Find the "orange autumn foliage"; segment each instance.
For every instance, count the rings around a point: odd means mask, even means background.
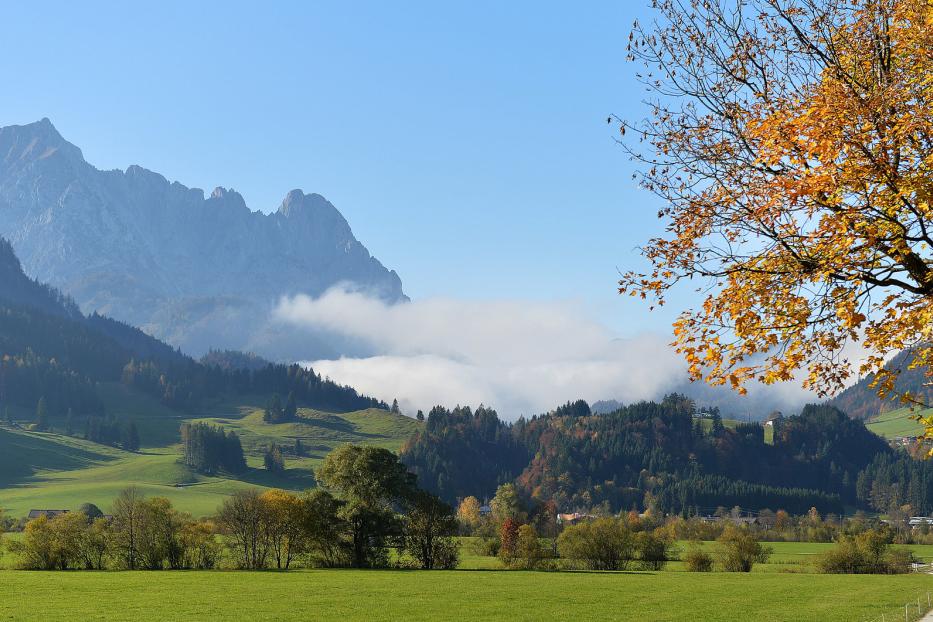
[[[649,67],[642,79],[656,95],[651,115],[641,123],[619,122],[641,141],[623,144],[643,166],[640,183],[662,199],[666,233],[642,247],[651,269],[624,275],[619,292],[663,302],[672,288],[689,280],[704,296],[701,307],[683,312],[674,324],[675,347],[687,360],[691,378],[744,391],[749,381],[772,383],[796,379],[823,396],[841,389],[854,373],[875,374],[875,388],[885,397],[893,392],[897,371],[883,368],[891,353],[912,349],[912,367],[933,370],[933,54],[933,3],[929,0],[655,0],[659,21],[633,29],[629,57]],[[853,343],[871,353],[855,370],[842,352]]]

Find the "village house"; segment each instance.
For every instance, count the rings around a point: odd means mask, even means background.
[[[44,516],[47,518],[52,518],[59,515],[69,513],[69,510],[40,509],[33,509],[28,512],[27,519],[31,520],[39,518],[40,516]]]

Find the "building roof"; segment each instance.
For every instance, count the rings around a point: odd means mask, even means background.
[[[59,515],[68,513],[69,510],[41,509],[33,509],[29,511],[27,518],[32,519],[37,518],[41,516],[45,516],[49,518]]]

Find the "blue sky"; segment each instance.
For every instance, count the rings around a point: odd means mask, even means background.
[[[575,301],[621,336],[669,329],[671,312],[648,314],[646,305],[616,295],[617,270],[639,264],[633,247],[660,230],[655,199],[633,185],[630,165],[605,120],[609,113],[640,117],[644,92],[634,79],[635,67],[624,60],[626,38],[633,18],[647,14],[641,2],[581,3],[388,3],[181,3],[10,3],[4,7],[4,28],[0,43],[0,124],[25,123],[47,116],[98,168],[121,168],[136,163],[208,192],[217,184],[238,189],[253,209],[274,210],[291,187],[324,194],[346,215],[359,239],[386,265],[397,270],[410,297]]]

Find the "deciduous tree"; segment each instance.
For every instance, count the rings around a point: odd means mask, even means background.
[[[459,561],[459,546],[454,537],[457,531],[457,520],[451,507],[435,496],[427,492],[419,491],[410,502],[405,524],[406,549],[423,569],[454,569]]]
[[[843,350],[854,342],[871,352],[858,373],[875,373],[875,385],[883,395],[891,392],[896,371],[883,369],[887,355],[906,348],[914,350],[910,365],[933,373],[933,119],[933,6],[926,0],[656,0],[657,21],[636,25],[630,41],[630,57],[648,66],[642,77],[654,96],[649,117],[641,123],[620,123],[641,141],[626,147],[644,165],[639,175],[642,185],[663,200],[659,215],[667,224],[667,234],[648,241],[642,249],[652,269],[624,275],[619,291],[663,302],[678,283],[691,283],[706,295],[701,307],[682,313],[674,327],[676,348],[688,361],[690,376],[716,385],[727,384],[742,392],[749,381],[772,383],[797,378],[822,395],[840,389],[853,372]]]

